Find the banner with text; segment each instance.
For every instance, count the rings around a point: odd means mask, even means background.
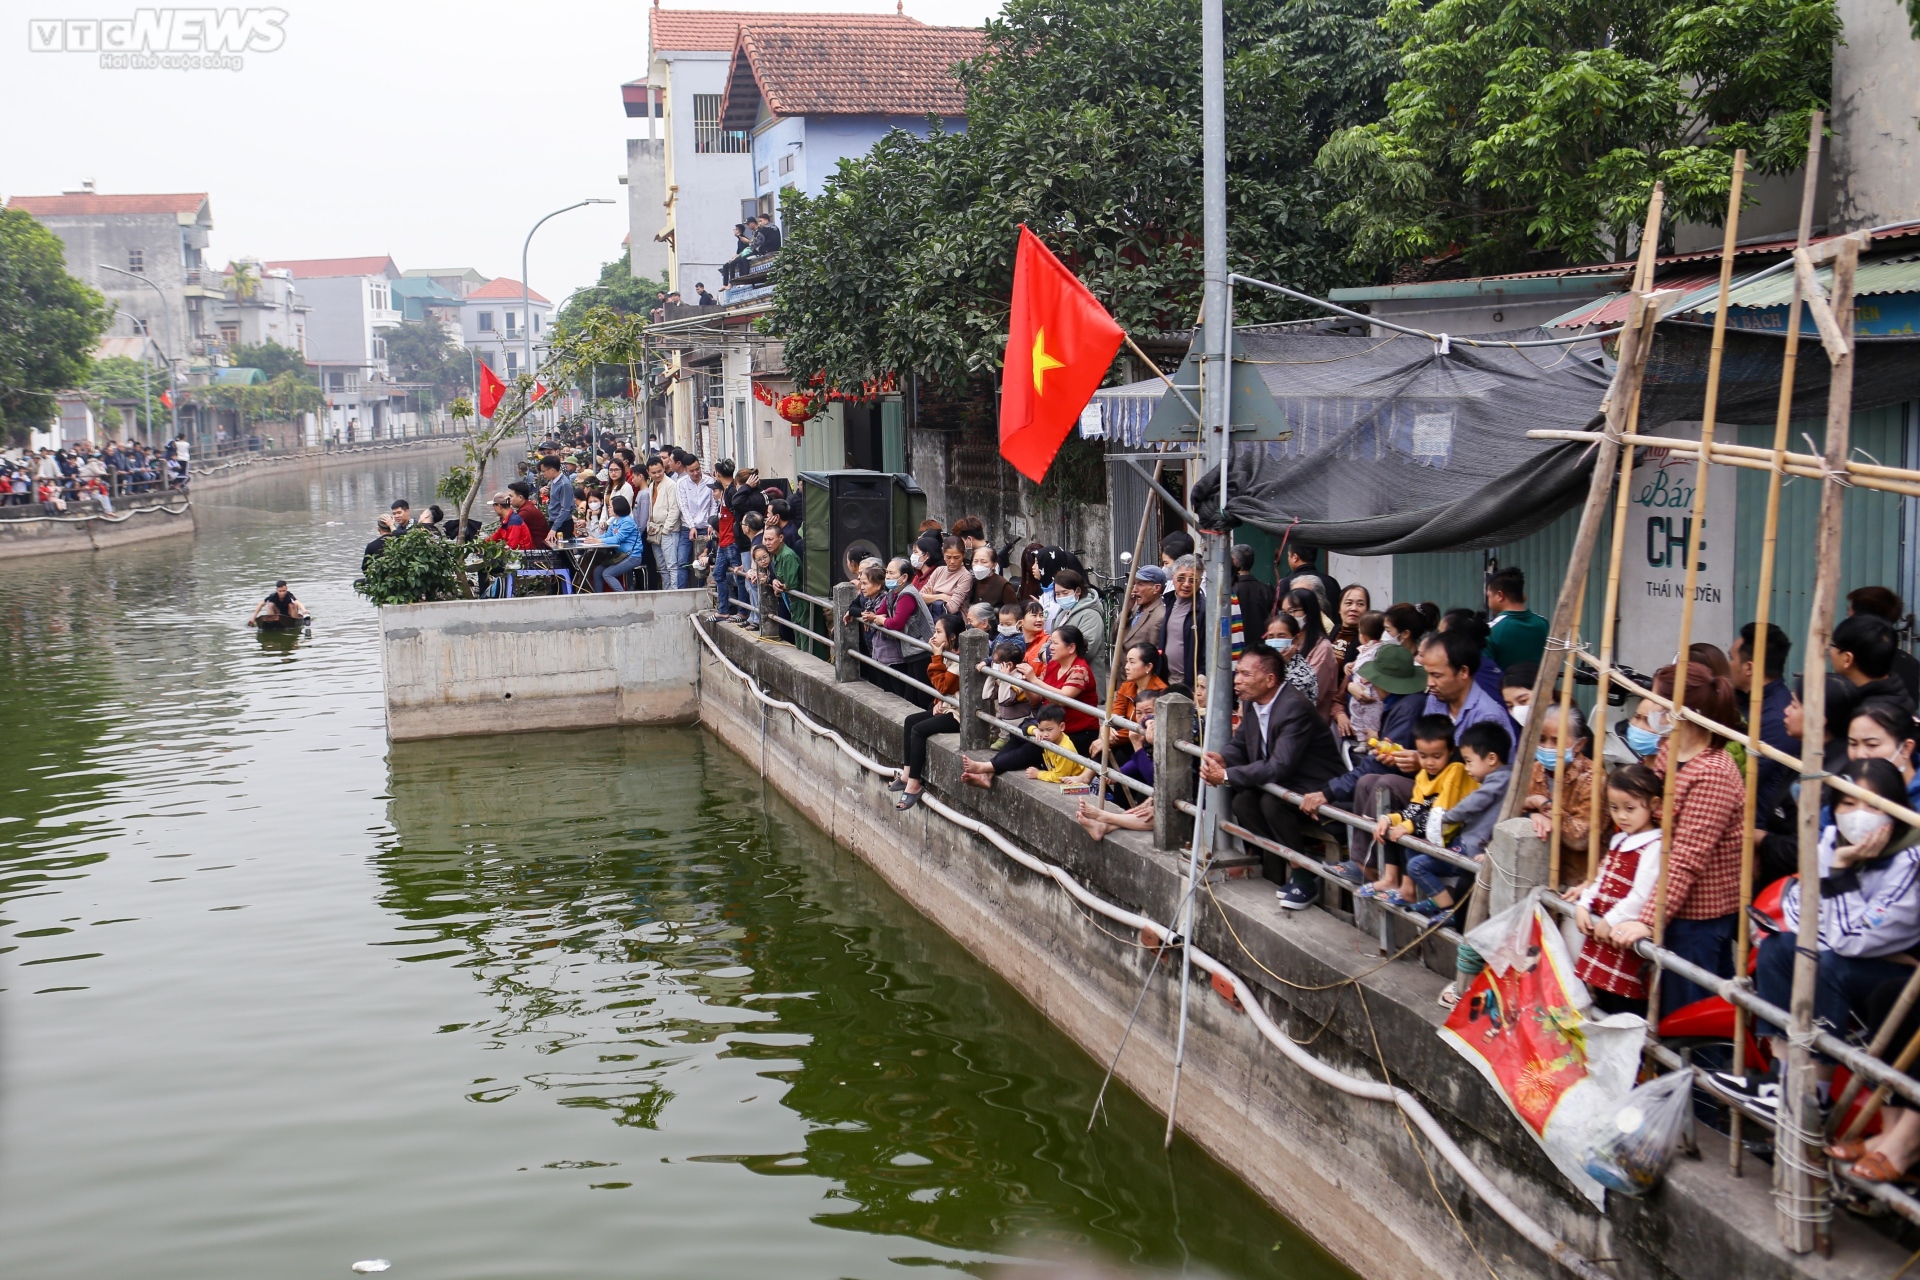
[[[1687,574],[1686,549],[1691,530],[1699,465],[1662,449],[1642,449],[1631,474],[1621,572],[1617,661],[1646,675],[1675,660]],[[1727,649],[1733,637],[1735,624],[1733,600],[1736,511],[1735,472],[1720,466],[1708,484],[1705,522],[1696,552],[1698,565],[1692,638]],[[1698,439],[1700,423],[1668,423],[1661,432],[1679,438]]]

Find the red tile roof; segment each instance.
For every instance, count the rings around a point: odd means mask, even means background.
[[[951,70],[955,63],[979,56],[985,49],[985,33],[978,28],[796,25],[782,20],[742,25],[721,113],[724,128],[751,129],[763,98],[770,113],[778,116],[871,114],[964,116],[966,95]]]
[[[919,20],[902,15],[882,15],[859,13],[788,13],[768,14],[734,11],[660,9],[657,5],[649,10],[649,46],[652,51],[673,50],[730,52],[735,48],[740,27],[745,23],[767,18],[789,25],[920,27]]]
[[[266,269],[287,269],[295,279],[309,279],[390,274],[397,277],[400,273],[389,255],[324,259],[270,261],[260,264]]]
[[[22,210],[33,216],[140,214],[197,214],[207,205],[207,193],[128,194],[65,193],[53,196],[15,196],[8,201],[8,207]]]
[[[520,281],[504,277],[493,279],[466,295],[466,300],[501,300],[520,301],[523,295]],[[550,305],[550,301],[535,291],[528,291],[525,296],[532,302]]]

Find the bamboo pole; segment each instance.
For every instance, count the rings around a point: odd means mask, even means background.
[[[1820,900],[1818,849],[1822,787],[1803,784],[1799,799],[1799,879],[1801,902],[1791,996],[1788,1061],[1776,1139],[1775,1192],[1777,1226],[1783,1246],[1796,1253],[1808,1253],[1821,1246],[1830,1209],[1815,1187],[1818,1174],[1809,1149],[1819,1142],[1815,1065],[1811,1046]],[[1804,727],[1802,777],[1818,775],[1823,764],[1825,727],[1825,646],[1832,627],[1839,576],[1845,490],[1842,480],[1849,443],[1853,370],[1853,286],[1860,248],[1868,232],[1844,238],[1834,259],[1832,308],[1845,348],[1833,359],[1824,451],[1832,473],[1823,480],[1816,548],[1816,573],[1809,621],[1803,692]]]
[[[1815,455],[1715,441],[1709,454],[1713,463],[1758,471],[1778,471],[1786,476],[1821,480],[1827,473],[1824,459]],[[1920,497],[1920,470],[1849,461],[1844,470],[1853,487]],[[1651,449],[1664,449],[1682,460],[1698,460],[1704,454],[1698,442],[1659,435],[1628,433],[1622,436],[1622,444]],[[1584,430],[1536,429],[1526,432],[1528,439],[1591,443],[1594,433]]]
[[[1882,1058],[1899,1028],[1905,1021],[1920,997],[1920,967],[1915,967],[1894,1006],[1877,1029],[1867,1051],[1873,1058]],[[1848,1125],[1841,1141],[1851,1141],[1857,1138],[1889,1095],[1883,1086],[1876,1088],[1874,1095]],[[1832,1108],[1831,1115],[1835,1124],[1844,1118],[1853,1101],[1865,1084],[1865,1077],[1854,1073]],[[1915,1056],[1920,1056],[1920,1030],[1916,1032],[1893,1065],[1896,1070],[1905,1071]]]
[[[1150,523],[1158,510],[1159,498],[1150,485],[1130,563],[1126,582],[1118,607],[1112,656],[1101,730],[1100,770],[1095,802],[1095,809],[1104,809],[1107,786],[1107,769],[1110,763],[1113,710],[1126,650],[1123,641],[1125,635],[1131,596]],[[1163,463],[1156,458],[1151,484],[1157,485]],[[1160,371],[1148,361],[1150,367]]]
[[[1719,286],[1701,427],[1701,460],[1697,463],[1693,505],[1686,541],[1687,562],[1675,662],[1673,712],[1676,718],[1669,736],[1661,815],[1661,859],[1655,895],[1653,935],[1655,945],[1664,945],[1678,778],[1683,763],[1679,758],[1679,733],[1691,666],[1690,649],[1702,542],[1711,472],[1711,454],[1716,423],[1720,374],[1723,361],[1726,320],[1743,188],[1745,150],[1740,148],[1734,155],[1719,281]],[[1649,1013],[1658,1027],[1661,970],[1657,966],[1649,984]],[[1723,539],[1732,531],[1722,531]]]
[[[1802,299],[1797,278],[1790,300],[1774,438],[1774,468],[1769,476],[1754,623],[1754,641],[1746,656],[1753,663],[1749,695],[1748,728],[1751,737],[1758,740],[1763,720],[1772,583],[1776,562],[1782,478],[1779,468],[1789,435],[1791,408],[1800,334]],[[1734,974],[1745,974],[1751,939],[1746,907],[1753,897],[1757,805],[1761,752],[1749,750],[1747,760],[1739,893],[1740,910],[1736,923]],[[1811,120],[1808,155],[1796,247],[1805,247],[1810,237],[1823,130],[1823,112],[1815,111]],[[1736,1005],[1732,1074],[1744,1077],[1748,1014]],[[1744,1148],[1741,1139],[1742,1113],[1733,1108],[1728,1145],[1730,1172],[1741,1177]]]
[[[1613,660],[1625,532],[1631,475],[1634,463],[1634,451],[1630,446],[1621,450],[1620,472],[1617,485],[1604,607],[1593,733],[1595,751],[1590,801],[1590,821],[1586,879],[1590,882],[1597,878],[1601,853],[1605,796],[1604,757],[1608,728],[1609,684]]]
[[[1557,707],[1557,763],[1551,779],[1550,798],[1551,826],[1550,830],[1548,888],[1557,894],[1561,889],[1564,807],[1564,780],[1570,755],[1570,714],[1577,663],[1568,662],[1563,665],[1559,701]],[[1577,636],[1581,622],[1585,590],[1576,602],[1572,623],[1572,632]],[[1514,767],[1517,774],[1520,762],[1516,760]],[[1539,713],[1535,710],[1529,716],[1529,720]]]
[[[1529,705],[1545,706],[1567,653],[1578,645],[1572,624],[1577,603],[1582,599],[1607,495],[1621,448],[1619,435],[1637,425],[1640,385],[1660,311],[1642,289],[1629,300],[1629,317],[1622,330],[1618,364],[1605,401],[1606,428],[1595,441],[1597,457],[1566,573],[1555,606],[1548,639]],[[1641,277],[1650,279],[1664,199],[1663,184],[1655,183],[1641,240]],[[1467,908],[1469,929],[1487,917],[1489,895],[1487,875],[1477,875]],[[1538,742],[1538,721],[1530,715],[1515,746],[1515,760],[1530,759]],[[1524,787],[1509,787],[1500,812],[1501,821],[1516,817],[1526,797]],[[1463,972],[1457,979],[1457,990],[1464,993],[1469,976]]]

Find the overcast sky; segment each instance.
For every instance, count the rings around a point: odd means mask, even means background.
[[[96,53],[35,50],[32,19],[125,19],[152,0],[25,0],[0,31],[0,195],[56,194],[92,179],[101,193],[208,191],[215,223],[208,261],[391,254],[400,267],[472,266],[487,275],[518,276],[521,244],[534,221],[556,207],[595,195],[617,201],[564,214],[543,228],[532,244],[532,287],[556,301],[594,279],[602,262],[617,258],[625,231],[625,138],[644,135],[646,122],[624,117],[618,85],[645,73],[645,0],[556,0],[544,5],[477,0],[277,0],[285,13],[279,49],[245,54],[241,71],[108,68]],[[996,0],[909,0],[907,13],[933,24],[976,25],[999,6]],[[750,0],[728,9],[889,12],[895,0],[827,0],[813,4]]]

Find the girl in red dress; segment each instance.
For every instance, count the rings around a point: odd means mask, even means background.
[[[1606,778],[1608,809],[1616,831],[1593,881],[1571,887],[1563,896],[1577,903],[1576,925],[1585,938],[1574,971],[1588,986],[1596,1009],[1605,1014],[1628,1012],[1645,1016],[1648,1008],[1643,959],[1615,940],[1614,930],[1638,920],[1656,891],[1662,855],[1658,815],[1662,791],[1661,778],[1650,769],[1638,763],[1612,771]]]

